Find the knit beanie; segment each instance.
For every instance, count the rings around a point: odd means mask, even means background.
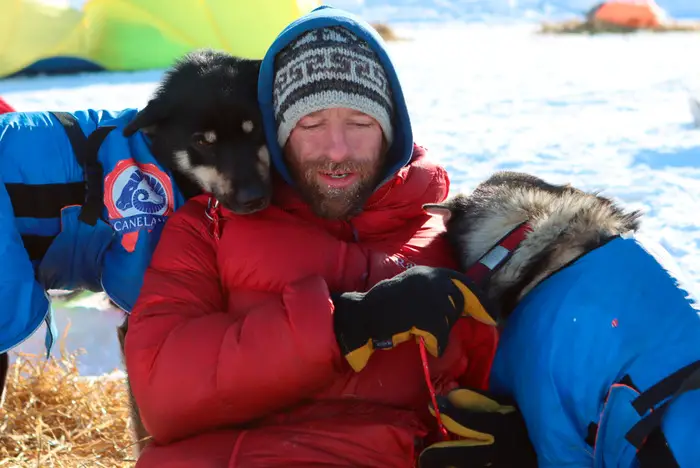
[[[351,108],[369,115],[379,122],[389,147],[393,139],[392,119],[393,111],[393,100],[385,71],[377,55],[367,43],[345,28],[334,25],[309,31],[301,35],[284,48],[275,58],[275,73],[273,89],[273,103],[276,122],[278,143],[282,148],[296,124],[306,115],[320,110],[337,107]]]

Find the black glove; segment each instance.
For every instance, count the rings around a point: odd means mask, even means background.
[[[485,392],[467,388],[458,388],[443,396],[437,396],[441,419],[448,432],[465,439],[439,442],[429,446],[421,452],[419,459],[419,468],[475,468],[479,467],[502,468],[516,467],[521,468],[537,467],[536,453],[530,441],[524,421],[519,411],[507,398],[498,398]],[[431,403],[430,412],[435,415],[434,409]]]
[[[412,338],[424,338],[427,350],[434,356],[441,356],[446,348],[449,332],[460,316],[468,315],[491,325],[495,324],[467,277],[451,269],[415,266],[389,279],[381,281],[365,293],[353,292],[331,295],[335,308],[334,320],[336,337],[342,352],[354,370],[358,372],[364,368],[375,349],[389,349]]]

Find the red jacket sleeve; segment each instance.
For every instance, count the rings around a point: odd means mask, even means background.
[[[132,389],[146,427],[157,442],[165,443],[216,427],[244,423],[295,403],[311,395],[332,380],[341,359],[333,332],[332,307],[327,286],[322,277],[312,276],[288,285],[283,292],[239,319],[228,313],[217,270],[215,242],[207,230],[203,207],[196,203],[190,203],[179,210],[167,223],[144,279],[143,287],[130,319],[125,348],[126,363]]]
[[[491,367],[495,356],[498,340],[498,328],[481,323],[471,318],[465,318],[459,320],[460,331],[463,341],[467,346],[465,352],[468,358],[468,366],[466,371],[459,379],[459,385],[464,386],[471,387],[483,390],[488,390]]]

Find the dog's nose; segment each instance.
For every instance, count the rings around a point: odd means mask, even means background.
[[[239,189],[236,194],[236,204],[250,211],[256,210],[262,208],[267,203],[266,192],[262,187],[253,186]]]

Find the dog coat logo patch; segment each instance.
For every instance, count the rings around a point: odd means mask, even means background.
[[[140,164],[133,160],[120,160],[115,167],[105,178],[105,205],[107,209],[110,223],[115,231],[120,235],[122,245],[129,253],[135,249],[139,231],[146,229],[149,233],[156,225],[164,223],[173,210],[174,199],[171,178],[154,164]]]

